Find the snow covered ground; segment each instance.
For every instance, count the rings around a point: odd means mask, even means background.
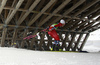
[[[83,48],[83,50],[90,52],[100,52],[100,40],[88,40]]]
[[[100,47],[98,46],[91,45],[89,46],[84,46],[83,51],[94,52],[100,52]]]
[[[100,65],[100,52],[85,53],[71,52],[56,52],[42,51],[36,51],[23,49],[11,48],[7,48],[3,47],[1,48],[0,46],[0,65]]]

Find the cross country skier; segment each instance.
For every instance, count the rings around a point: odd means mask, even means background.
[[[65,25],[65,21],[62,19],[59,21],[61,22],[56,24],[50,25],[48,33],[51,37],[55,39],[55,40],[52,46],[51,50],[52,50],[55,51],[53,50],[59,51],[60,44],[59,43],[60,39],[58,33],[57,35],[56,29],[59,27],[63,27]]]

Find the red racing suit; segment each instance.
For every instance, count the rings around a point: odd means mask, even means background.
[[[57,34],[56,30],[55,30],[57,27],[61,27],[62,25],[61,23],[58,23],[58,24],[53,24],[53,25],[51,25],[49,28],[50,31],[48,32],[49,35],[57,41],[57,40],[60,41],[59,35]],[[55,27],[55,29],[53,29]],[[53,30],[52,30],[53,29]]]

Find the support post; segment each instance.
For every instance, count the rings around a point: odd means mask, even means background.
[[[7,28],[3,28],[2,36],[1,41],[1,47],[4,47],[5,37],[6,39]]]
[[[69,43],[69,44],[66,50],[69,51],[70,49],[71,48],[76,36],[76,33],[74,33],[70,42]]]
[[[43,50],[42,46],[44,39],[45,33],[41,34],[40,32],[40,35],[41,39],[40,37],[39,49],[42,50]]]
[[[23,30],[25,31],[23,35],[23,38],[27,36],[28,29]],[[22,40],[21,44],[21,48],[24,48],[24,40]]]
[[[90,34],[88,33],[87,33],[84,40],[83,41],[80,47],[79,51],[83,51],[82,50]]]
[[[80,42],[83,35],[84,34],[80,34],[80,35],[73,49],[72,50],[72,51],[76,51],[77,48]]]

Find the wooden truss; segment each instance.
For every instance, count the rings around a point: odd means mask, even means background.
[[[100,28],[100,0],[0,0],[0,45],[1,47],[10,46],[15,43],[18,44],[18,47],[23,48],[25,48],[37,50],[50,50],[51,47],[53,42],[54,42],[54,38],[53,40],[47,33],[39,33],[38,37],[36,39],[36,37],[29,40],[23,40],[23,38],[27,36],[27,35],[32,33],[32,35],[36,34],[39,31],[44,29],[48,26],[54,23],[56,23],[63,19],[66,21],[66,25],[61,29],[58,29],[57,32],[58,32],[60,37],[60,41],[61,47],[67,51],[82,51],[83,48],[87,39],[88,39],[90,33]]]

